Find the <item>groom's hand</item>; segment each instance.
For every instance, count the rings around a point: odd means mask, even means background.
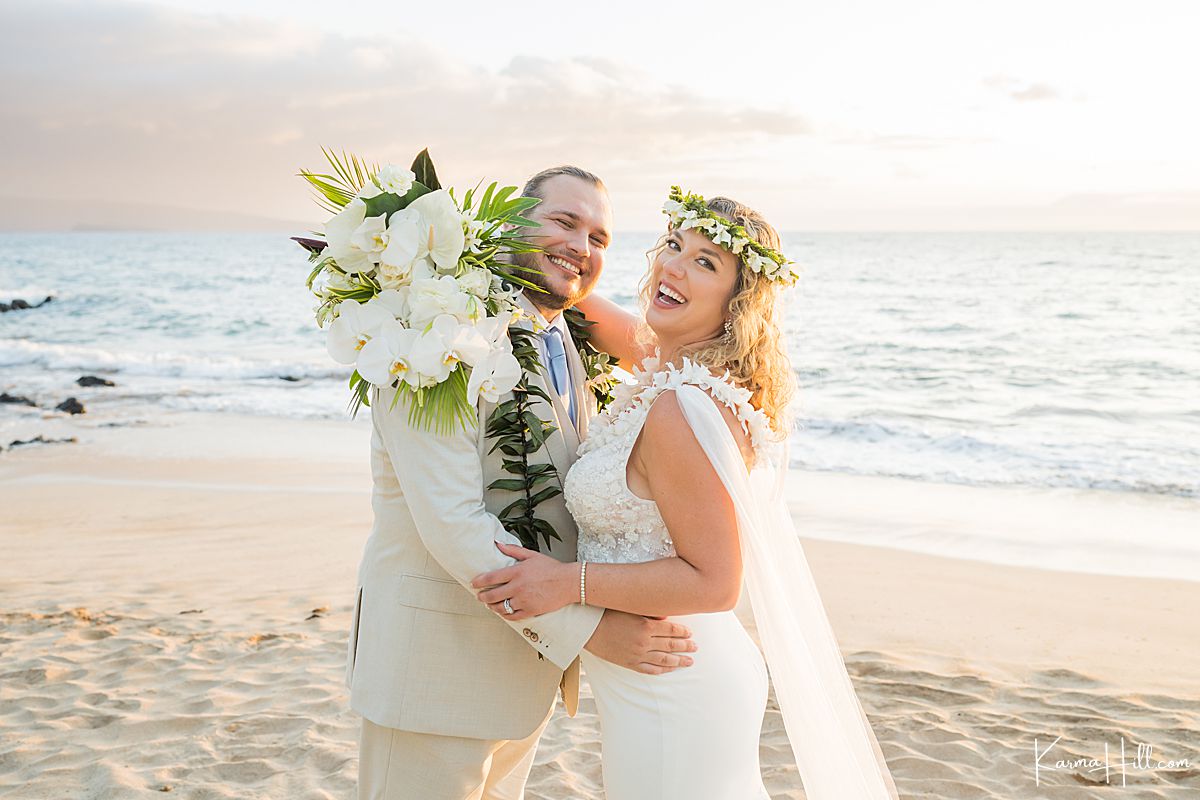
[[[587,651],[607,661],[641,673],[658,675],[690,666],[693,662],[691,657],[684,654],[695,652],[697,648],[687,627],[674,622],[635,615],[609,609],[605,611],[597,628],[585,646]]]

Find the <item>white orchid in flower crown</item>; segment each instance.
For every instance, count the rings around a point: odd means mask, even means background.
[[[327,330],[327,348],[333,360],[356,367],[350,379],[353,409],[370,404],[372,388],[396,388],[399,395],[411,395],[413,423],[440,431],[475,422],[474,406],[479,397],[492,402],[516,386],[523,372],[507,335],[508,325],[521,315],[515,299],[521,288],[533,286],[518,274],[529,270],[509,262],[508,255],[537,251],[538,247],[520,239],[523,229],[537,225],[523,215],[539,201],[518,196],[516,186],[467,191],[459,202],[452,189],[442,189],[427,151],[422,151],[409,169],[395,165],[369,166],[359,158],[323,151],[333,171],[327,174],[301,170],[321,205],[333,214],[324,227],[324,240],[296,237],[314,264],[307,283],[318,299],[317,324]]]

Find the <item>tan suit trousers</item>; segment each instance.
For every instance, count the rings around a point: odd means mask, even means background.
[[[530,736],[522,740],[486,740],[410,732],[379,726],[363,717],[360,735],[360,758],[358,800],[522,800],[538,742],[553,712],[553,705],[550,714]]]

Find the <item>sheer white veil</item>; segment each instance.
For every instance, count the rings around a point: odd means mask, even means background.
[[[808,800],[898,800],[899,795],[875,735],[855,693],[784,498],[784,479],[788,465],[785,444],[773,454],[760,447],[754,471],[748,474],[739,448],[713,398],[703,389],[689,383],[676,387],[677,399],[690,426],[733,501],[737,512],[746,586],[776,696]]]

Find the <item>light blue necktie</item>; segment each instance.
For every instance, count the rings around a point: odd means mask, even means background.
[[[562,333],[558,327],[551,326],[541,334],[549,359],[549,368],[551,380],[556,391],[560,397],[565,397],[568,411],[572,424],[576,424],[575,398],[571,386]]]

